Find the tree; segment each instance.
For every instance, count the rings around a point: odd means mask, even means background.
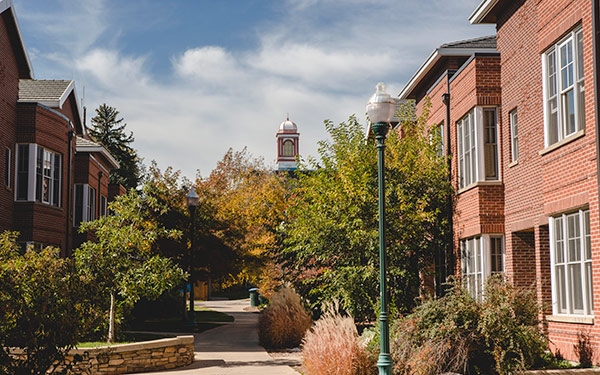
[[[220,272],[226,282],[234,284],[244,280],[257,284],[264,275],[265,267],[271,262],[270,253],[278,242],[276,227],[281,223],[286,193],[282,178],[265,167],[262,159],[253,157],[245,149],[235,152],[230,148],[207,179],[197,181],[197,190],[201,198],[203,216],[197,223],[209,229],[208,233],[200,231],[204,239],[198,243],[213,243],[202,251],[209,252],[217,247],[223,255],[221,264],[212,264],[210,268],[217,266],[222,267]]]
[[[111,183],[120,184],[128,189],[133,188],[137,188],[140,180],[141,161],[138,156],[136,151],[131,146],[134,140],[133,134],[130,132],[128,136],[125,132],[126,123],[123,123],[123,118],[118,118],[119,112],[113,107],[103,104],[96,109],[96,115],[91,119],[92,127],[89,134],[98,142],[105,146],[109,152],[113,155],[120,165],[119,169],[111,171],[109,179]]]
[[[66,353],[81,339],[92,322],[95,312],[88,298],[93,292],[92,285],[75,273],[72,260],[60,258],[60,250],[49,247],[39,251],[31,249],[21,252],[16,242],[18,234],[14,232],[5,232],[0,235],[0,373],[22,375],[44,374],[57,365],[63,364]],[[11,347],[24,352],[19,356],[11,356]]]
[[[109,306],[109,319],[107,341],[113,343],[115,335],[115,313],[118,304],[130,306],[143,297],[150,299],[158,298],[163,292],[180,285],[185,273],[169,259],[158,255],[153,251],[153,244],[160,237],[177,238],[181,233],[177,231],[165,229],[148,217],[148,208],[160,212],[164,210],[153,197],[145,193],[148,187],[144,186],[141,193],[131,190],[128,194],[121,196],[111,203],[109,207],[113,214],[81,225],[80,231],[93,231],[98,240],[85,242],[75,253],[76,266],[81,274],[90,279],[100,288],[102,295]]]
[[[289,279],[302,294],[309,299],[313,308],[318,309],[324,301],[339,298],[343,306],[357,320],[373,320],[378,300],[378,220],[377,159],[373,139],[368,139],[363,128],[353,116],[347,122],[335,125],[330,121],[324,122],[332,141],[321,141],[318,148],[320,160],[310,159],[300,165],[303,170],[313,170],[298,174],[298,186],[291,198],[281,230],[284,241],[279,257]],[[388,283],[391,295],[391,308],[401,312],[409,311],[420,293],[421,275],[429,271],[433,254],[444,246],[445,233],[448,229],[447,216],[447,196],[453,190],[448,180],[445,159],[437,150],[438,141],[426,126],[427,111],[415,121],[414,107],[404,107],[401,117],[400,131],[391,131],[387,141],[386,154],[386,204],[388,272]]]

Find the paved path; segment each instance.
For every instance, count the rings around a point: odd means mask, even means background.
[[[146,374],[175,375],[228,375],[232,374],[241,375],[299,375],[288,365],[296,363],[292,360],[280,359],[273,359],[258,343],[257,327],[258,313],[244,312],[243,308],[249,306],[249,299],[244,300],[224,301],[209,301],[197,302],[197,304],[205,307],[232,315],[235,319],[234,323],[211,329],[195,335],[195,362],[189,366],[167,371],[148,373]]]

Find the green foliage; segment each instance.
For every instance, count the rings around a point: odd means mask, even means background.
[[[40,251],[30,249],[21,254],[16,243],[17,233],[5,232],[0,235],[0,373],[21,375],[44,374],[53,367],[53,363],[62,363],[66,354],[81,338],[95,315],[88,297],[94,287],[75,274],[72,260],[59,258],[60,250],[48,247]],[[22,355],[10,356],[10,347],[22,349]],[[12,349],[14,354],[20,349]]]
[[[133,134],[126,135],[125,130],[126,125],[123,121],[123,118],[118,118],[119,112],[113,107],[103,104],[96,109],[96,115],[91,119],[92,127],[89,131],[91,136],[97,141],[104,145],[111,154],[120,164],[119,169],[111,171],[109,179],[112,184],[120,184],[128,189],[137,187],[140,180],[141,170],[141,161],[136,152],[131,146],[134,140]]]
[[[378,285],[379,279],[377,154],[373,143],[354,116],[347,121],[336,126],[329,120],[324,124],[332,140],[319,142],[319,160],[310,159],[301,166],[307,172],[298,174],[297,188],[290,198],[280,230],[284,241],[278,260],[298,291],[309,300],[313,309],[318,309],[325,300],[339,299],[344,309],[350,312],[356,321],[375,320],[374,307],[378,301]],[[402,312],[410,311],[420,293],[420,273],[426,273],[433,254],[443,248],[448,229],[448,196],[453,192],[447,177],[446,159],[438,154],[438,139],[430,136],[430,130],[426,124],[428,110],[415,121],[414,108],[409,105],[402,108],[400,128],[391,131],[387,139],[385,176],[386,182],[386,205],[388,273],[392,309]]]
[[[534,291],[514,288],[500,279],[491,277],[486,287],[484,301],[479,302],[472,298],[465,289],[455,286],[442,298],[428,300],[416,308],[413,313],[395,322],[391,329],[392,335],[391,353],[395,363],[394,374],[414,374],[431,375],[447,372],[455,372],[473,374],[512,374],[522,370],[541,366],[548,362],[546,352],[548,344],[537,317],[540,310],[535,298]]]
[[[178,238],[181,232],[165,229],[149,217],[149,212],[161,212],[166,209],[152,196],[146,193],[148,188],[146,184],[141,193],[132,190],[127,194],[116,199],[109,207],[113,215],[102,217],[95,221],[82,224],[80,231],[92,230],[98,240],[85,242],[74,254],[77,267],[83,276],[91,280],[99,287],[101,298],[115,300],[121,305],[129,307],[141,298],[156,299],[165,291],[179,286],[185,276],[183,271],[170,259],[161,257],[153,252],[153,245],[158,238]],[[115,307],[110,307],[110,323],[114,320]],[[112,325],[109,329],[109,342],[114,331]]]

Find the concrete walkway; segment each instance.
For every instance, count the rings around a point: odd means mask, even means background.
[[[234,323],[211,329],[195,335],[195,362],[190,366],[166,371],[149,373],[146,374],[175,375],[228,375],[232,374],[241,375],[298,375],[298,373],[289,366],[295,364],[295,360],[279,359],[273,359],[258,343],[257,327],[258,313],[244,312],[243,308],[249,306],[249,299],[244,300],[222,301],[211,301],[195,302],[199,305],[231,315],[235,318]]]

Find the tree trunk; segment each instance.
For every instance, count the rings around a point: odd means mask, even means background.
[[[115,313],[115,297],[114,292],[110,292],[110,306],[109,317],[108,340],[107,338],[108,343],[113,343],[114,341],[114,329],[115,321],[114,323]]]

